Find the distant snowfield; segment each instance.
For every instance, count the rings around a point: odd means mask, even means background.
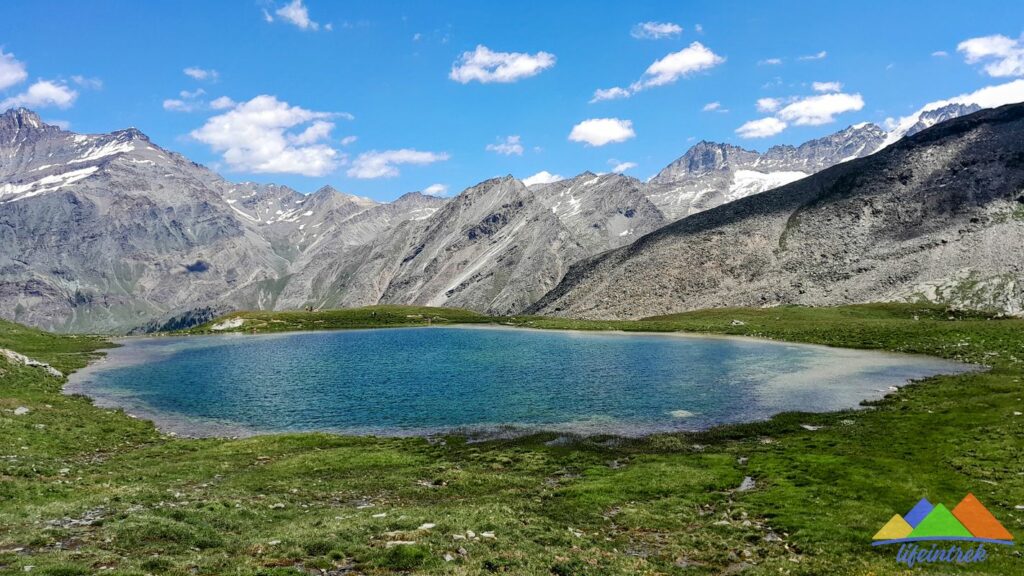
[[[22,199],[57,190],[87,178],[99,170],[98,166],[89,167],[48,176],[32,182],[24,184],[4,183],[0,185],[0,202],[7,202]]]
[[[766,173],[752,170],[736,170],[726,198],[729,202],[782,186],[801,179],[807,177],[807,173],[800,171],[782,171]]]

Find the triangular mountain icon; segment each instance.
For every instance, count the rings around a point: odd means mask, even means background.
[[[927,515],[931,513],[934,507],[926,498],[922,498],[904,517],[905,521],[912,527],[916,527]]]
[[[914,529],[908,537],[913,538],[936,537],[958,537],[969,538],[974,537],[949,510],[942,504],[937,504],[932,510]]]
[[[951,512],[967,530],[971,532],[974,537],[999,540],[1013,540],[1013,536],[1001,524],[984,506],[976,497],[969,493]]]
[[[874,535],[873,540],[894,540],[907,538],[913,529],[902,517],[896,514]]]

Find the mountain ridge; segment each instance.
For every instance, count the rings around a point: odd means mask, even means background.
[[[984,110],[922,130],[871,156],[840,164],[795,183],[684,218],[641,238],[632,244],[575,264],[556,288],[529,308],[528,312],[601,318],[625,318],[723,306],[820,305],[885,300],[938,300],[942,289],[957,295],[948,304],[995,308],[1019,314],[1024,306],[1024,257],[999,247],[1024,242],[1024,143],[1018,136],[1024,129],[1024,104]]]

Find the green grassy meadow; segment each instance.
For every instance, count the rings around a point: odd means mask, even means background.
[[[232,314],[245,322],[230,331],[253,332],[458,323],[497,323],[536,328],[706,332],[935,355],[990,366],[988,371],[932,378],[906,387],[863,410],[824,414],[786,413],[765,422],[717,428],[702,433],[657,435],[641,439],[560,437],[553,434],[471,443],[460,437],[398,439],[307,434],[196,440],[164,436],[147,422],[93,406],[86,397],[62,395],[63,379],[0,359],[0,573],[67,574],[489,574],[600,575],[623,574],[1024,574],[1021,547],[992,546],[986,562],[967,566],[925,565],[908,571],[896,562],[894,548],[870,548],[870,538],[895,513],[903,513],[922,496],[951,507],[972,491],[1014,535],[1024,534],[1024,449],[1024,321],[921,305],[867,305],[830,308],[721,309],[624,322],[600,322],[531,317],[490,318],[466,311],[388,306],[342,311]],[[99,337],[54,335],[0,321],[0,344],[68,372],[80,368],[111,344]],[[207,334],[223,318],[187,332]],[[747,476],[755,481],[752,490],[737,490]]]

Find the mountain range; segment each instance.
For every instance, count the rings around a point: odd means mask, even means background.
[[[639,256],[658,240],[695,225],[717,235],[731,228],[721,215],[748,208],[762,221],[777,210],[775,197],[795,198],[824,181],[810,175],[876,168],[877,158],[887,158],[936,129],[927,127],[975,111],[969,106],[955,105],[930,112],[899,135],[862,123],[799,146],[774,146],[762,154],[727,144],[700,142],[646,183],[626,175],[585,173],[567,180],[529,186],[510,176],[485,181],[447,200],[414,192],[384,204],[325,187],[308,196],[284,186],[228,181],[211,170],[156,145],[135,128],[99,135],[75,134],[47,124],[29,109],[8,110],[0,121],[0,316],[52,330],[104,332],[148,331],[190,325],[231,309],[329,308],[385,303],[464,307],[493,314],[515,314],[529,308],[543,312],[622,317],[689,308],[691,303],[764,304],[795,300],[819,303],[868,297],[866,291],[803,291],[801,300],[780,289],[754,299],[715,289],[699,297],[641,299],[615,306],[595,305],[593,282],[612,287],[625,273],[610,269],[624,261],[636,281],[620,287],[652,294],[671,278],[654,272],[676,266],[708,271],[752,248],[759,236],[721,237],[721,256],[702,251],[703,260],[684,258],[709,240],[687,238],[676,252],[659,252],[666,262]],[[957,288],[954,275],[892,278],[893,287],[919,280],[920,296],[939,298]],[[820,255],[791,252],[807,259],[803,268],[787,260],[787,281],[815,285]],[[793,223],[786,243],[803,242],[805,230]],[[713,274],[686,290],[721,284]],[[651,267],[638,272],[626,253]],[[809,221],[805,209],[794,223]],[[768,257],[760,255],[752,261],[761,266]]]
[[[724,306],[827,305],[876,301],[934,301],[972,308],[996,309],[1019,315],[1024,309],[1024,194],[1024,104],[1014,104],[943,122],[904,138],[870,156],[842,163],[790,184],[711,209],[670,224],[625,247],[604,253],[574,265],[559,285],[531,308],[530,312],[592,318],[626,318]]]

